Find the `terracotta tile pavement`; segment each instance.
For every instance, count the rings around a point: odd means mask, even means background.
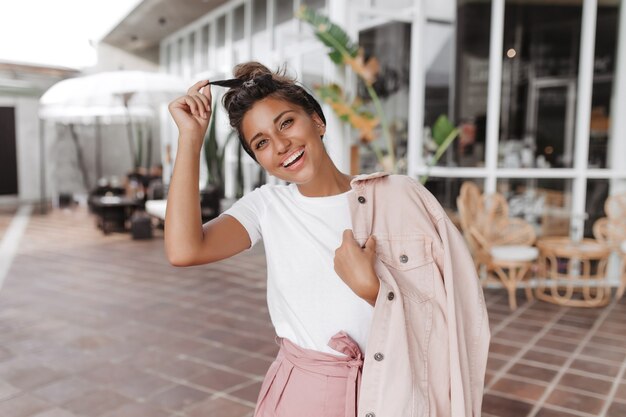
[[[103,235],[95,226],[95,220],[82,208],[58,210],[44,216],[33,214],[0,294],[0,417],[251,417],[261,382],[278,349],[265,302],[265,260],[262,245],[216,264],[186,268],[174,268],[164,259],[162,231],[149,241],[133,241],[128,234]],[[490,353],[483,409],[483,417],[553,417],[626,416],[626,299],[600,309],[564,308],[541,302],[527,303],[520,291],[517,312],[510,312],[504,292],[497,289],[486,290],[493,340]],[[0,212],[0,239],[10,223],[13,212]]]

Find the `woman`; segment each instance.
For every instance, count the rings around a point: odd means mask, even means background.
[[[449,221],[433,197],[409,177],[379,173],[353,177],[339,171],[324,148],[325,118],[317,101],[292,80],[253,61],[234,68],[235,78],[218,84],[232,88],[222,98],[232,126],[237,132],[242,147],[267,173],[291,183],[287,185],[265,185],[246,195],[214,220],[202,225],[198,192],[200,151],[211,114],[211,94],[208,81],[201,81],[168,106],[180,132],[176,161],[169,191],[165,228],[166,253],[172,265],[185,266],[215,262],[249,249],[263,237],[268,267],[267,301],[280,349],[263,382],[254,416],[354,416],[358,416],[479,415],[488,335],[484,305],[472,262],[458,232],[449,230]],[[468,303],[455,294],[452,279],[443,286],[443,271],[453,266],[452,258],[460,259],[463,270],[459,286],[465,296],[476,296]],[[473,350],[459,355],[467,342]],[[467,360],[472,361],[470,375],[466,377]],[[467,326],[456,326],[456,320],[468,321]],[[404,223],[402,214],[414,216]]]

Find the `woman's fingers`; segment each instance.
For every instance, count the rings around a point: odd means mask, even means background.
[[[205,85],[200,91],[201,94],[208,99],[210,105],[211,102],[212,104],[212,95],[210,85]]]
[[[198,103],[190,96],[188,95],[183,97],[183,100],[185,104],[189,107],[189,112],[193,115],[199,115],[198,110]]]
[[[207,112],[205,103],[201,99],[198,94],[196,94],[191,96],[191,97],[195,102],[197,106],[197,113],[196,115],[205,119],[207,118]]]
[[[194,99],[200,99],[204,108],[209,112],[211,108],[211,96],[210,87],[208,84],[210,80],[201,80],[193,85],[187,92],[187,95],[194,97]]]
[[[191,87],[187,90],[187,95],[192,95],[197,92],[203,87],[207,85],[209,81],[207,80],[202,80],[196,83]]]
[[[210,99],[203,94],[199,93],[198,94],[194,94],[193,97],[199,99],[202,103],[204,109],[209,113],[211,112],[211,104]]]

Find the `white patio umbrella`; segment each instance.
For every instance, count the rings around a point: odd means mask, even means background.
[[[153,105],[169,101],[185,92],[188,87],[186,82],[182,78],[172,75],[163,73],[139,71],[112,71],[68,79],[55,83],[41,98],[39,103],[43,106],[81,106],[90,107],[97,106],[114,107],[122,105]]]
[[[113,71],[67,79],[53,85],[40,99],[40,116],[42,168],[41,197],[45,208],[45,172],[43,124],[46,120],[64,120],[84,121],[93,120],[96,125],[107,120],[124,120],[128,130],[128,138],[133,164],[136,164],[135,151],[132,130],[132,120],[137,117],[143,118],[151,107],[168,102],[185,93],[188,87],[183,79],[169,74],[139,71]]]

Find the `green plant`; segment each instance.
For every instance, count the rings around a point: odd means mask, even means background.
[[[224,190],[224,159],[225,151],[230,141],[235,135],[234,131],[230,133],[220,148],[217,138],[216,127],[216,114],[217,106],[213,107],[211,119],[204,140],[204,155],[208,172],[208,177],[206,187],[213,186],[220,188],[220,195],[223,196]],[[239,151],[238,156],[237,181],[237,197],[243,196],[243,177],[241,165],[241,154]]]
[[[143,144],[144,140],[143,135],[143,131],[142,127],[139,122],[136,126],[137,133],[136,144],[135,150],[136,149],[134,164],[134,170],[137,172],[142,165],[143,159]]]
[[[362,81],[376,110],[377,118],[364,110],[363,105],[359,100],[350,101],[339,86],[335,84],[316,88],[316,92],[329,104],[342,120],[348,122],[361,133],[361,143],[369,144],[374,151],[380,164],[385,167],[384,155],[381,150],[372,143],[375,138],[374,131],[379,124],[387,143],[388,159],[388,166],[395,170],[394,146],[387,119],[378,96],[373,86],[379,71],[379,65],[377,59],[372,57],[366,61],[364,57],[364,51],[357,43],[353,42],[344,30],[325,16],[303,5],[296,14],[298,18],[312,26],[316,37],[329,48],[328,56],[335,64],[342,67],[349,66]]]
[[[435,122],[431,130],[433,140],[437,146],[435,153],[429,159],[427,163],[427,173],[420,177],[420,183],[425,184],[429,176],[430,171],[447,149],[458,136],[460,132],[459,128],[453,125],[446,115],[440,115]]]

